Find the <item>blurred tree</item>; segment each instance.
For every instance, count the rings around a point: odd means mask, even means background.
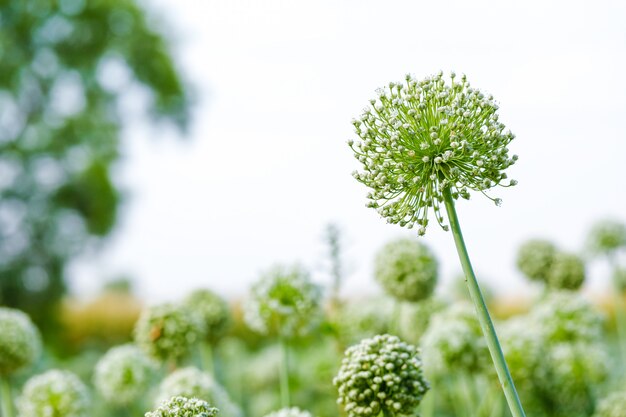
[[[0,0],[0,303],[27,311],[45,332],[54,308],[65,291],[64,275],[66,266],[89,243],[100,239],[110,233],[116,221],[120,195],[111,178],[111,166],[119,157],[121,118],[119,99],[133,85],[140,85],[149,97],[149,113],[154,119],[170,121],[183,130],[187,124],[189,101],[188,92],[176,69],[164,38],[153,29],[154,25],[134,0]]]

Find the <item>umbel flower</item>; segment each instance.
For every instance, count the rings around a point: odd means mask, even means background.
[[[26,382],[21,396],[18,400],[17,404],[20,417],[47,417],[52,416],[75,417],[89,417],[91,404],[88,389],[76,375],[68,371],[56,370],[51,370],[33,377]]]
[[[383,287],[388,294],[399,300],[415,302],[431,297],[436,285],[438,276],[438,263],[433,254],[427,246],[412,239],[400,239],[388,243],[377,254],[375,260],[375,278]]]
[[[198,318],[184,306],[173,304],[162,304],[145,309],[140,316],[135,326],[134,335],[136,343],[150,356],[161,361],[172,360],[176,361],[188,355],[194,345],[200,341],[203,336],[203,327]]]
[[[615,392],[600,400],[596,408],[595,413],[593,417],[626,417],[626,390]]]
[[[100,395],[108,402],[118,405],[127,405],[139,399],[147,390],[157,367],[156,363],[151,359],[138,347],[130,344],[112,348],[100,359],[95,368],[94,379],[94,385]]]
[[[557,251],[556,247],[551,242],[540,239],[532,239],[521,245],[518,250],[516,262],[517,266],[522,273],[528,278],[535,281],[547,282],[549,273]]]
[[[454,198],[469,198],[471,189],[483,193],[494,187],[515,185],[516,181],[508,180],[504,170],[517,161],[517,155],[509,156],[508,145],[514,137],[498,119],[498,106],[492,97],[472,88],[464,75],[458,80],[453,72],[448,84],[441,73],[420,81],[408,75],[402,83],[390,83],[388,87],[378,90],[378,98],[370,100],[371,106],[365,109],[361,117],[352,123],[360,140],[348,142],[356,157],[363,165],[363,170],[352,175],[371,189],[368,206],[374,208],[391,223],[411,228],[417,225],[420,236],[425,233],[431,207],[439,224],[447,230],[440,210],[444,190],[449,188]],[[501,200],[489,197],[499,206]]]
[[[292,407],[288,408],[284,408],[270,413],[264,417],[313,417],[311,413],[305,410],[301,410],[300,408],[296,407]]]
[[[316,284],[312,282],[308,272],[297,264],[293,266],[276,266],[263,274],[260,280],[252,286],[250,298],[245,306],[244,319],[251,328],[259,333],[268,334],[272,333],[287,337],[301,336],[307,333],[316,325],[321,314],[321,290]]]
[[[213,344],[220,340],[228,330],[230,323],[230,310],[227,302],[218,295],[211,291],[206,289],[201,289],[192,292],[185,300],[184,303],[192,312],[198,316],[205,329],[204,333],[208,342]]]
[[[41,351],[41,340],[38,330],[26,314],[18,310],[4,307],[0,307],[0,377],[8,375],[23,367],[30,365],[37,359]]]
[[[404,343],[398,337],[385,334],[364,340],[357,344],[347,349],[338,374],[333,381],[338,390],[338,403],[343,404],[345,410],[349,417],[374,417],[383,412],[385,416],[412,415],[429,388],[429,384],[423,375],[422,363],[419,355],[419,351],[415,346]]]
[[[482,335],[479,323],[470,305],[466,303],[457,303],[433,316],[422,339],[422,345],[424,349],[424,357],[428,368],[433,370],[435,374],[440,375],[460,370],[472,373],[484,371],[489,363],[489,355],[486,343]]]
[[[554,289],[575,290],[580,288],[584,282],[585,278],[585,265],[582,259],[578,256],[574,254],[563,252],[557,252],[554,258],[547,277],[549,286]]]
[[[208,402],[195,398],[189,398],[178,396],[165,401],[154,411],[146,413],[144,417],[215,417],[218,413],[218,409],[210,406]]]
[[[589,233],[587,240],[587,245],[590,251],[594,254],[612,254],[620,248],[626,247],[626,225],[616,220],[610,219],[605,219],[594,224]]]
[[[241,416],[241,411],[238,406],[232,402],[224,388],[217,383],[210,374],[193,367],[186,367],[175,371],[166,377],[160,384],[157,396],[157,403],[162,402],[173,397],[178,397],[197,398],[208,402],[220,410],[220,416],[225,417],[237,417]]]

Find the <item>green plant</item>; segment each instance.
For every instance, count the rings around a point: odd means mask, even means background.
[[[146,413],[144,417],[214,417],[218,415],[219,409],[212,407],[206,402],[199,399],[182,397],[178,396],[163,402],[156,410]]]
[[[75,417],[90,417],[91,400],[88,389],[78,377],[69,371],[57,370],[51,370],[33,377],[26,382],[17,403],[20,417],[45,417],[52,416]]]

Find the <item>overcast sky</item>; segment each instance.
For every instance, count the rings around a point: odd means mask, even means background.
[[[300,261],[312,269],[320,283],[328,278],[320,268],[325,254],[321,238],[324,225],[333,220],[342,227],[347,242],[346,261],[351,267],[345,294],[377,291],[371,272],[373,254],[390,239],[415,233],[385,223],[374,210],[365,208],[367,190],[349,175],[358,166],[345,142],[354,136],[350,123],[375,95],[375,89],[411,73],[421,78],[441,70],[466,74],[473,86],[494,95],[500,106],[500,120],[518,136],[509,148],[521,158],[508,174],[519,181],[519,186],[491,192],[504,200],[501,208],[479,195],[457,205],[461,222],[477,274],[493,286],[511,294],[525,287],[513,264],[518,244],[531,237],[551,238],[565,250],[579,251],[591,221],[610,215],[626,221],[626,191],[623,172],[626,165],[626,2],[620,1],[337,1],[151,0],[149,9],[166,19],[180,67],[197,87],[198,105],[189,138],[182,141],[168,131],[136,125],[126,130],[124,156],[117,176],[129,192],[118,229],[101,254],[74,269],[75,289],[84,292],[94,291],[96,279],[126,272],[136,278],[141,295],[156,301],[174,299],[201,285],[230,296],[242,295],[260,272],[273,264]],[[460,271],[451,235],[431,226],[423,241],[432,247],[442,264],[442,280],[448,280]],[[594,285],[599,288],[602,276],[596,272]]]

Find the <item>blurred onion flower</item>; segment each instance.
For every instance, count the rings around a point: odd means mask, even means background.
[[[356,343],[362,339],[372,337],[378,334],[384,334],[389,332],[391,327],[391,318],[393,311],[394,301],[386,297],[371,298],[351,300],[342,306],[339,317],[339,335],[349,344]]]
[[[462,302],[453,305],[449,308],[434,315],[422,339],[426,367],[438,375],[443,375],[449,372],[464,371],[471,373],[481,372],[489,368],[490,359],[486,344],[478,321],[471,305]]]
[[[585,266],[583,261],[578,255],[562,252],[557,252],[554,257],[550,268],[548,272],[547,281],[548,286],[554,289],[575,290],[580,288],[584,282],[585,278]]]
[[[613,272],[613,280],[614,284],[619,291],[624,292],[626,291],[626,268],[621,267],[617,267]]]
[[[157,402],[159,403],[173,397],[178,397],[197,398],[206,401],[219,409],[221,417],[240,417],[242,413],[238,406],[232,402],[224,388],[217,383],[211,375],[193,367],[187,367],[175,371],[166,377],[160,384],[157,396]]]
[[[435,288],[438,277],[438,263],[430,249],[423,244],[411,239],[400,239],[388,243],[377,253],[375,260],[375,277],[388,294],[399,300],[415,302],[425,299],[431,296]]]
[[[313,417],[311,413],[307,411],[299,409],[298,407],[291,407],[289,408],[284,408],[277,411],[271,412],[263,417]]]
[[[158,365],[136,346],[128,344],[112,348],[102,357],[95,367],[94,380],[95,388],[106,401],[116,405],[127,405],[139,399],[148,389],[157,366]]]
[[[443,300],[436,297],[431,297],[416,303],[408,303],[403,306],[399,320],[399,331],[400,335],[403,339],[415,344],[419,343],[430,323],[433,316],[444,309],[447,304]]]
[[[587,239],[587,245],[590,251],[596,255],[610,255],[620,248],[626,247],[626,225],[616,220],[611,219],[607,219],[598,222],[592,226]]]
[[[134,333],[136,343],[150,356],[161,361],[171,360],[176,361],[188,355],[194,345],[200,341],[203,336],[203,327],[196,315],[192,314],[187,307],[173,304],[162,304],[145,309],[140,316],[135,326]]]
[[[517,161],[517,156],[509,157],[507,146],[514,137],[498,119],[498,106],[492,97],[472,88],[464,75],[458,81],[452,72],[449,85],[441,73],[420,81],[408,75],[402,83],[390,83],[388,87],[378,90],[378,98],[370,100],[371,106],[365,109],[359,120],[354,120],[353,125],[360,140],[347,142],[364,169],[352,175],[371,189],[368,206],[377,210],[388,222],[411,228],[417,225],[419,235],[425,234],[430,208],[434,210],[438,223],[447,230],[440,209],[444,189],[450,187],[454,198],[470,198],[469,190],[479,191],[485,195],[487,190],[498,185],[507,186],[516,185],[515,181],[505,181],[507,176],[503,171]],[[500,204],[500,199],[492,199],[496,204]]]
[[[282,337],[295,337],[304,335],[311,331],[318,322],[321,315],[321,291],[319,286],[312,282],[308,272],[298,265],[288,266],[276,266],[263,274],[260,280],[252,286],[250,298],[244,308],[244,318],[249,327],[262,334],[278,334]]]
[[[210,406],[208,402],[195,398],[189,398],[178,396],[165,401],[154,411],[146,413],[144,417],[215,417],[218,413],[218,409]]]
[[[430,387],[423,375],[422,363],[419,357],[419,351],[415,346],[404,343],[398,337],[389,335],[379,335],[370,339],[366,339],[347,349],[338,374],[333,381],[338,390],[338,403],[343,404],[348,417],[374,417],[382,412],[385,416],[408,415],[413,415],[415,410]]]
[[[212,291],[204,289],[194,291],[185,299],[184,303],[193,313],[197,315],[205,328],[204,332],[207,340],[211,345],[220,340],[227,332],[231,323],[230,311],[229,306],[226,301]]]
[[[56,370],[51,370],[33,377],[26,382],[21,396],[18,400],[17,404],[20,417],[49,417],[53,416],[74,417],[90,417],[91,413],[90,408],[91,403],[88,389],[76,375],[68,371]]]
[[[549,344],[559,343],[578,342],[590,343],[600,340],[603,330],[603,316],[588,302],[579,295],[565,291],[551,293],[536,306],[530,313],[531,319],[539,326],[544,340]]]
[[[533,239],[522,244],[518,250],[516,262],[518,269],[528,278],[532,280],[547,283],[551,267],[557,252],[556,248],[552,243],[545,240],[537,239]]]
[[[19,310],[4,307],[0,307],[0,376],[6,376],[14,372],[19,369],[32,364],[37,360],[41,352],[41,338],[38,330],[27,315]]]
[[[609,395],[601,400],[598,404],[595,411],[593,417],[626,417],[626,390],[622,390],[624,391],[614,392]]]

